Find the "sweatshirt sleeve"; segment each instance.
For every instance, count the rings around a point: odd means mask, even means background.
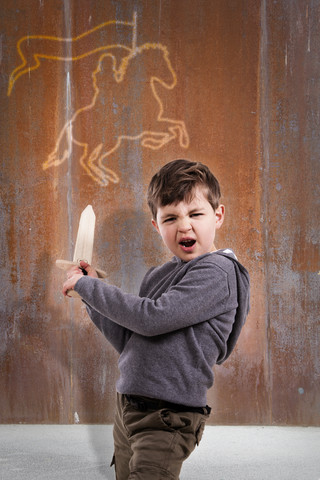
[[[111,320],[95,310],[91,307],[85,302],[87,312],[92,321],[95,325],[102,333],[115,349],[120,353],[122,352],[127,342],[132,334],[132,332],[125,328],[111,321]]]
[[[75,284],[75,289],[89,306],[104,317],[108,317],[111,321],[129,330],[144,336],[156,336],[174,331],[209,320],[225,312],[229,297],[228,273],[216,265],[209,263],[197,263],[191,267],[177,283],[168,288],[168,290],[155,300],[126,293],[117,287],[105,283],[99,279],[84,276]],[[236,308],[236,305],[228,305],[228,309]]]

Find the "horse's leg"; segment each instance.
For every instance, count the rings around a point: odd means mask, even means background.
[[[172,135],[167,132],[145,131],[141,136],[141,145],[145,147],[150,148],[154,150],[159,149],[169,142],[173,139],[175,138],[175,134]]]
[[[114,183],[119,183],[119,177],[110,169],[104,166],[102,162],[105,157],[109,155],[109,151],[103,155],[101,155],[104,145],[101,143],[92,150],[88,157],[87,153],[90,148],[88,144],[85,144],[85,152],[80,161],[81,165],[92,179],[100,185],[103,186],[107,186],[110,181]]]
[[[73,140],[72,135],[72,121],[70,120],[64,126],[60,133],[54,149],[49,155],[47,161],[43,163],[43,169],[46,169],[52,166],[58,166],[64,162],[64,161],[70,157],[72,150],[72,144]]]
[[[80,164],[82,167],[91,178],[96,182],[100,184],[101,184],[101,173],[99,169],[94,165],[94,161],[97,155],[97,153],[101,148],[102,144],[98,145],[88,157],[89,146],[86,142],[80,145],[82,145],[84,149],[84,152],[80,159]]]
[[[189,137],[185,125],[183,121],[165,120],[160,120],[153,126],[157,128],[154,130],[142,132],[141,141],[142,146],[147,147],[153,149],[159,149],[174,139],[178,139],[179,143],[182,148],[187,148],[189,145]]]
[[[172,132],[175,137],[178,138],[180,146],[183,148],[188,148],[190,142],[188,133],[186,129],[185,124],[183,121],[173,121],[173,125],[168,128],[169,131]]]
[[[105,151],[103,154],[102,149],[99,152],[99,156],[98,163],[99,167],[103,172],[103,176],[105,184],[106,186],[109,182],[116,183],[114,184],[119,183],[119,176],[111,169],[105,166],[105,161],[120,147],[121,141],[121,137],[118,137],[117,140],[116,144],[111,148],[107,150],[105,148]]]

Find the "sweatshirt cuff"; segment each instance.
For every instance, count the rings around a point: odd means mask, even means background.
[[[84,281],[86,278],[86,276],[84,276],[80,278],[76,283],[74,287],[74,291],[75,291],[81,296],[82,296],[81,293],[82,287],[81,289],[82,283],[84,286]]]

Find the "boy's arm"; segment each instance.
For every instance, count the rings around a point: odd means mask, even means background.
[[[102,333],[110,343],[117,351],[118,353],[122,352],[127,342],[132,334],[132,332],[125,328],[113,322],[109,319],[98,312],[86,304],[86,307],[88,314],[95,325]]]
[[[237,295],[231,295],[228,274],[223,270],[211,263],[193,266],[177,284],[171,287],[156,300],[125,293],[120,289],[114,286],[106,284],[100,280],[86,277],[80,278],[74,287],[87,304],[102,315],[107,317],[114,322],[132,331],[145,336],[154,336],[167,333],[209,320],[237,307]]]
[[[121,353],[125,345],[132,333],[128,330],[113,322],[96,311],[84,302],[86,305],[87,311],[91,319],[96,326],[103,334],[116,350]],[[67,296],[69,290],[74,288],[74,286],[80,278],[84,275],[84,271],[89,277],[98,278],[98,276],[94,268],[85,261],[81,261],[79,266],[74,266],[70,268],[67,274],[67,281],[64,283],[63,292]]]

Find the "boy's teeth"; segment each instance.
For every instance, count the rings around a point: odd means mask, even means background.
[[[195,240],[187,240],[185,241],[181,241],[180,244],[186,247],[191,247],[193,244],[194,246]]]

